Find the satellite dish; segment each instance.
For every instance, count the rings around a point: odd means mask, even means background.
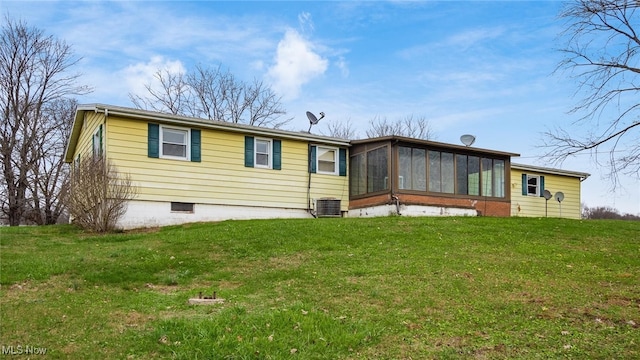
[[[314,114],[308,111],[305,113],[309,120],[311,125],[317,124],[319,120],[317,118]]]
[[[548,200],[552,198],[552,195],[550,191],[548,190],[544,190],[543,195],[546,200]]]
[[[470,146],[474,143],[476,138],[475,137],[474,135],[467,134],[460,136],[460,140],[466,147]]]
[[[307,110],[306,115],[309,120],[310,124],[308,132],[310,132],[312,126],[317,124],[325,115],[324,112],[320,112],[320,118],[318,118],[312,113],[308,111]]]
[[[564,197],[564,196],[563,192],[557,192],[554,197],[555,197],[555,198],[559,203],[563,201]]]

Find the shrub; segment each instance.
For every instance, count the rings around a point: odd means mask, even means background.
[[[88,157],[76,163],[71,181],[71,189],[68,201],[68,208],[73,222],[86,230],[98,232],[108,232],[114,230],[119,220],[126,212],[127,202],[137,196],[137,188],[133,185],[129,174],[119,174],[116,167],[102,157]]]

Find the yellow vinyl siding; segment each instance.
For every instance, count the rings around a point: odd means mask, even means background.
[[[244,134],[215,130],[201,129],[201,162],[195,162],[157,158],[148,158],[147,153],[147,121],[134,121],[110,116],[108,120],[109,126],[109,149],[108,156],[121,172],[129,173],[139,188],[138,200],[171,201],[211,204],[256,206],[306,209],[308,205],[307,198],[308,174],[307,170],[308,142],[282,139],[282,170],[244,167]],[[324,176],[312,174],[311,189],[311,197],[333,197],[342,199],[342,206],[345,211],[348,207],[347,176]]]
[[[77,145],[75,149],[73,160],[77,159],[78,155],[80,155],[81,159],[87,156],[92,156],[93,148],[93,135],[97,130],[100,125],[104,123],[104,115],[100,113],[88,113],[87,111],[86,116],[80,136]],[[104,129],[103,131],[103,146],[106,150],[106,141],[104,141],[106,138]]]
[[[311,199],[334,198],[341,199],[341,211],[348,211],[348,198],[349,194],[348,183],[345,176],[342,177],[334,175],[312,174],[311,181]]]
[[[576,177],[559,175],[532,171],[518,170],[512,169],[511,174],[511,195],[512,199],[511,204],[511,216],[541,217],[545,217],[545,203],[547,203],[547,216],[579,219],[581,218],[581,207],[580,203],[581,195],[581,184],[580,179]],[[544,189],[550,191],[553,196],[559,191],[564,193],[564,199],[560,204],[555,200],[555,196],[548,200],[548,203],[544,197],[522,195],[522,174],[540,176],[544,176]]]

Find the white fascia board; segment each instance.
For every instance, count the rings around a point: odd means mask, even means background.
[[[317,142],[345,147],[350,147],[350,140],[314,135],[302,132],[299,133],[291,131],[275,129],[239,124],[183,116],[149,111],[123,107],[100,104],[87,104],[78,106],[78,111],[87,111],[104,112],[108,115],[116,115],[143,120],[160,122],[170,124],[186,126],[196,126],[205,129],[211,129],[236,132],[253,135],[262,136],[278,137],[278,138]]]
[[[541,173],[558,175],[574,177],[580,178],[581,181],[586,180],[591,174],[587,173],[560,169],[544,167],[529,165],[513,163],[511,165],[512,169],[527,171],[537,172]]]

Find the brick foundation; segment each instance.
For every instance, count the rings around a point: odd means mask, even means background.
[[[476,210],[480,216],[510,217],[510,201],[506,200],[496,200],[488,198],[469,198],[406,194],[397,194],[401,204],[408,205],[416,205],[472,209]],[[395,203],[390,194],[386,193],[369,197],[357,199],[351,199],[349,205],[349,209],[356,209],[375,206],[391,204]]]

